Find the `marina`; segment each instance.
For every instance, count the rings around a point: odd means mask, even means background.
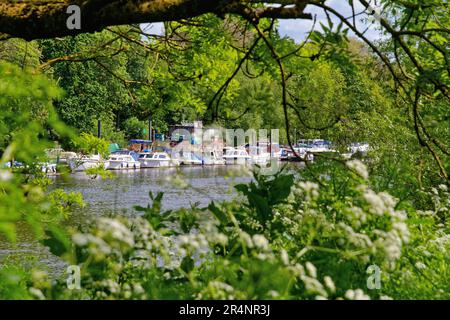
[[[450,300],[450,77],[450,7],[447,0],[346,0],[222,0],[148,0],[68,1],[0,0],[0,300],[110,301],[133,300],[133,309],[102,304],[117,317],[119,308],[128,315],[142,299],[147,317],[175,319],[196,318],[224,319],[226,315],[282,318],[282,313],[299,314],[307,303],[318,316],[322,311],[307,300],[353,304],[353,300],[389,301],[428,300]],[[24,310],[14,302],[11,312]]]

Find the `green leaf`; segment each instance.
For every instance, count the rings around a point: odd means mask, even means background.
[[[13,243],[17,242],[16,241],[16,228],[14,223],[5,222],[1,222],[0,220],[0,233],[3,233],[6,237],[7,239]]]
[[[226,214],[216,206],[214,202],[210,202],[212,203],[208,206],[208,208],[223,226],[228,224],[228,220]]]
[[[254,193],[249,193],[248,196],[249,202],[251,206],[252,207],[256,209],[258,216],[262,219],[260,220],[266,221],[270,219],[272,215],[272,212],[269,206],[268,201],[267,199],[259,195]]]
[[[239,184],[234,187],[237,191],[245,194],[245,196],[248,192],[248,186],[244,184]]]
[[[187,257],[184,257],[181,263],[180,267],[184,272],[188,273],[192,271],[194,269],[195,265],[194,260],[189,256],[185,256]]]
[[[291,191],[291,187],[292,187],[294,183],[294,179],[293,175],[284,175],[276,177],[273,181],[272,180],[270,191],[270,204],[272,205],[280,203],[286,199],[289,195]]]
[[[61,256],[69,251],[71,247],[71,241],[68,235],[61,229],[57,227],[52,227],[45,232],[47,238],[42,241],[43,245],[47,246],[50,250],[50,252],[58,256]]]

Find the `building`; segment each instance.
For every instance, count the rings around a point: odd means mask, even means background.
[[[201,144],[202,138],[203,125],[202,121],[195,121],[192,123],[183,123],[179,125],[171,125],[169,128],[169,137],[172,142],[177,142],[188,141],[193,145],[197,144]]]

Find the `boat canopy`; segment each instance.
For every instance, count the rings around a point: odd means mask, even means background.
[[[129,145],[136,144],[152,144],[152,141],[151,140],[147,140],[133,139],[135,140],[130,140],[129,143]]]

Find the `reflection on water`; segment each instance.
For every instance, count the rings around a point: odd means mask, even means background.
[[[201,207],[206,206],[212,201],[232,200],[237,195],[233,188],[235,184],[250,182],[251,176],[248,171],[238,166],[200,166],[196,167],[157,168],[134,171],[120,171],[114,172],[114,178],[105,180],[99,179],[92,179],[83,173],[74,174],[67,178],[59,177],[53,177],[54,181],[52,188],[61,188],[68,192],[81,192],[87,205],[83,210],[72,214],[69,224],[80,226],[87,225],[92,217],[108,214],[136,215],[133,206],[147,206],[150,200],[149,192],[157,193],[164,192],[163,209],[175,209],[197,205]],[[60,270],[64,264],[56,257],[52,256],[46,248],[33,241],[31,231],[24,225],[19,225],[18,232],[19,236],[17,245],[13,246],[0,238],[0,265],[6,256],[19,257],[21,261],[30,258],[36,258],[40,262],[49,266],[51,273],[53,269]]]
[[[23,223],[17,223],[17,241],[14,245],[7,241],[2,237],[0,235],[0,267],[5,264],[12,266],[19,266],[27,268],[30,267],[37,267],[43,270],[48,270],[49,274],[54,276],[58,276],[63,273],[66,263],[52,254],[47,247],[44,247],[34,240],[33,232],[27,224]]]
[[[120,171],[114,172],[114,178],[108,180],[92,179],[81,173],[72,176],[67,180],[60,177],[55,177],[54,187],[63,189],[68,192],[82,192],[85,202],[89,205],[82,211],[90,215],[100,215],[106,213],[134,214],[133,205],[147,206],[149,200],[149,192],[155,193],[164,192],[163,209],[174,209],[188,207],[196,203],[200,206],[206,206],[212,201],[231,200],[236,194],[233,187],[235,184],[249,182],[251,178],[248,172],[237,166],[233,167],[220,166],[208,167],[199,166],[197,167],[160,168],[131,171]]]

